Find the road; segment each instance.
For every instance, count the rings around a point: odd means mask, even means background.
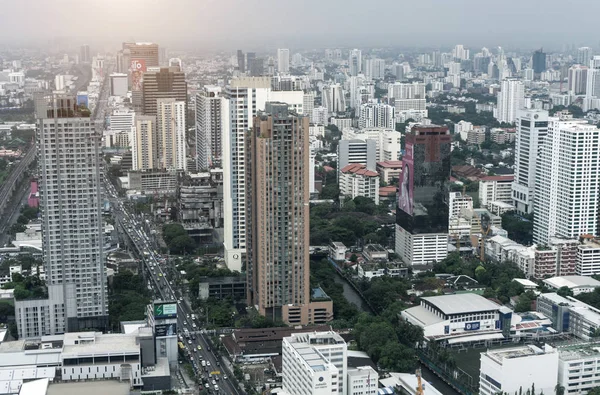
[[[16,221],[20,214],[20,209],[21,205],[26,204],[30,189],[30,182],[23,182],[22,188],[13,194],[11,205],[7,208],[8,212],[7,215],[0,216],[0,247],[8,243],[10,236],[7,232]]]
[[[137,253],[142,259],[151,287],[155,292],[155,298],[167,301],[177,301],[178,309],[177,313],[179,337],[183,342],[199,378],[209,379],[210,373],[214,371],[220,371],[220,374],[212,376],[209,387],[211,392],[232,395],[241,395],[245,393],[238,388],[232,383],[233,374],[217,356],[207,340],[206,335],[200,328],[200,321],[191,319],[193,312],[182,292],[173,287],[173,282],[168,280],[166,259],[159,255],[153,246],[153,240],[149,237],[141,218],[132,213],[128,206],[119,199],[115,188],[105,176],[104,182],[107,195],[112,204],[115,223],[129,239]],[[186,335],[186,331],[190,333],[189,339]]]
[[[15,188],[19,187],[19,182],[23,173],[35,159],[36,149],[33,144],[21,159],[19,163],[12,170],[9,176],[5,181],[0,188],[0,215],[3,214],[10,201]],[[7,229],[5,224],[0,223],[0,233],[4,233]]]

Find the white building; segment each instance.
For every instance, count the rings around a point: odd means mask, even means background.
[[[312,109],[312,113],[307,113],[312,116],[311,117],[311,122],[315,124],[324,124],[322,125],[328,124],[328,109],[322,106]]]
[[[123,108],[119,108],[113,110],[109,117],[109,129],[113,131],[122,131],[129,132],[134,123],[135,112],[129,109]]]
[[[512,123],[515,122],[519,110],[524,107],[524,87],[523,82],[517,79],[511,79],[506,79],[502,81],[501,90],[498,94],[497,103],[497,112],[494,117],[500,122]]]
[[[425,265],[440,261],[447,257],[448,251],[448,233],[442,233],[413,234],[396,225],[395,251],[399,254],[402,260],[408,265]]]
[[[113,73],[109,75],[110,83],[110,96],[126,96],[128,91],[128,78],[127,74],[123,73]]]
[[[302,113],[305,115],[310,116],[312,117],[315,101],[315,94],[312,90],[303,94],[303,109]],[[325,123],[324,121],[323,124]]]
[[[576,274],[582,276],[591,276],[596,274],[600,274],[600,244],[597,240],[591,239],[584,239],[582,244],[578,245],[576,269]]]
[[[147,170],[159,168],[158,153],[158,141],[156,120],[156,116],[149,116],[135,115],[135,125],[131,129],[131,133],[130,138],[132,154],[132,170]]]
[[[426,84],[421,82],[405,83],[395,82],[388,84],[388,99],[425,99],[426,95]]]
[[[36,99],[35,113],[38,120],[37,132],[40,197],[40,206],[42,210],[42,231],[43,249],[42,256],[49,295],[48,299],[15,301],[15,314],[20,337],[25,338],[80,330],[80,328],[106,328],[108,324],[108,303],[104,253],[104,239],[102,213],[100,138],[95,131],[94,124],[87,113],[80,113],[77,109],[74,96],[55,95]],[[70,112],[71,117],[60,117]],[[70,147],[68,156],[64,147]]]
[[[560,296],[556,293],[543,293],[538,296],[536,303],[536,310],[541,313],[550,318],[552,322],[552,328],[558,332],[568,332],[574,336],[584,341],[593,341],[596,336],[594,336],[600,327],[600,310],[569,296],[565,297]]]
[[[479,199],[481,207],[487,207],[488,203],[494,201],[498,201],[512,204],[512,184],[514,180],[514,175],[507,175],[505,176],[487,176],[480,179],[479,186]]]
[[[169,170],[187,170],[186,139],[186,102],[169,99],[157,99],[157,133],[159,137],[160,160],[161,168]]]
[[[322,103],[324,107],[328,109],[329,113],[345,112],[346,108],[345,96],[343,88],[341,84],[329,84],[331,85],[324,86],[322,90]]]
[[[319,137],[325,137],[325,128],[323,124],[310,124],[309,129],[309,134],[310,136]]]
[[[348,395],[373,395],[377,394],[378,388],[378,384],[379,374],[370,366],[362,366],[364,367],[349,368],[346,377],[347,377],[346,386]]]
[[[464,195],[460,192],[450,192],[449,197],[449,218],[459,217],[462,209],[473,210],[473,202],[472,197],[468,195]]]
[[[393,129],[379,128],[367,128],[359,130],[352,128],[344,128],[342,131],[342,140],[352,140],[356,139],[365,140],[373,140],[376,144],[376,162],[392,161],[396,161],[399,159],[401,147],[401,133]]]
[[[221,87],[217,86],[204,86],[202,90],[196,94],[196,112],[195,110],[196,121],[195,126],[196,130],[196,167],[198,171],[209,168],[220,164],[222,155],[222,141],[223,137],[222,122],[222,110],[224,99],[221,95]]]
[[[366,197],[372,199],[376,205],[379,205],[379,175],[376,171],[367,170],[366,166],[362,164],[349,164],[341,169],[339,180],[340,195],[354,199],[355,197],[360,196]]]
[[[357,49],[354,49],[349,51],[349,67],[350,75],[352,76],[356,76],[362,72],[362,54],[361,50]]]
[[[552,394],[554,392],[558,376],[559,354],[555,348],[545,344],[543,349],[533,345],[527,345],[519,347],[495,350],[491,350],[481,353],[479,391],[480,395],[494,395],[500,393],[512,394],[517,393],[525,393],[534,386],[536,393]]]
[[[464,46],[459,44],[455,46],[452,52],[452,54],[453,58],[459,61],[466,60],[468,60],[470,56],[470,51],[469,49],[465,49]]]
[[[600,287],[600,281],[594,279],[590,277],[577,275],[571,276],[564,276],[548,278],[543,280],[544,284],[549,288],[554,290],[558,290],[563,287],[566,287],[572,291],[575,296],[584,293],[593,292],[596,288]]]
[[[586,394],[593,388],[599,387],[596,381],[595,372],[600,369],[600,344],[596,343],[585,343],[583,344],[577,344],[570,346],[562,346],[558,348],[559,355],[558,378],[558,382],[565,390],[565,394]],[[590,372],[593,372],[590,377]]]
[[[365,62],[365,76],[369,79],[383,79],[385,75],[385,61],[382,59],[374,58],[372,59],[367,59]]]
[[[359,114],[359,128],[382,128],[395,129],[395,108],[389,105],[380,103],[369,103],[360,105]]]
[[[333,393],[344,395],[348,394],[345,381],[347,369],[347,346],[341,336],[334,332],[315,332],[311,333],[299,333],[283,339],[282,348],[282,387],[287,393],[297,395],[329,395]]]
[[[586,95],[587,83],[588,65],[577,64],[570,67],[568,71],[568,90],[571,95]]]
[[[345,260],[346,253],[348,249],[347,248],[342,242],[332,242],[329,246],[329,255],[332,259],[336,261],[340,261]]]
[[[280,74],[288,74],[289,72],[290,60],[290,54],[289,49],[285,49],[279,48],[277,51],[277,69]]]
[[[429,297],[423,297],[419,306],[409,308],[401,312],[401,317],[407,321],[422,328],[426,338],[434,337],[438,340],[446,340],[450,344],[469,341],[469,338],[480,340],[503,338],[502,330],[510,327],[512,311],[489,300],[479,295],[471,293],[464,293]]]
[[[460,121],[454,125],[454,135],[458,134],[460,137],[462,141],[467,141],[469,131],[473,130],[473,124],[469,122],[462,120]]]
[[[367,140],[355,139],[349,140],[343,139],[338,142],[338,176],[342,168],[343,168],[350,164],[362,164],[366,166],[367,170],[374,171],[376,170],[376,142],[373,140]]]
[[[336,126],[340,131],[344,129],[345,128],[349,128],[353,126],[353,119],[351,118],[337,118],[333,117],[329,120],[329,124]]]
[[[515,171],[514,180],[512,186],[512,200],[518,212],[525,213],[532,213],[534,206],[534,199],[536,176],[536,172],[538,164],[540,147],[548,133],[548,112],[544,110],[526,110],[524,109],[519,111],[517,121],[517,128],[515,148]]]
[[[550,118],[547,137],[541,145],[536,174],[535,200],[534,211],[536,212],[533,236],[536,243],[545,244],[553,236],[575,239],[584,234],[596,235],[598,219],[598,186],[600,182],[600,157],[597,153],[600,140],[600,129],[581,120],[575,120],[564,115],[559,118]]]
[[[577,51],[576,63],[581,65],[585,65],[587,66],[592,58],[593,54],[593,52],[592,48],[588,47],[579,47]]]

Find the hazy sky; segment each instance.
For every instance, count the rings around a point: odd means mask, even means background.
[[[117,43],[125,40],[154,41],[172,48],[225,49],[288,46],[292,48],[347,46],[448,46],[460,43],[472,48],[502,46],[512,48],[529,48],[541,46],[560,49],[564,43],[598,47],[598,17],[600,13],[600,1],[596,0],[492,0],[197,0],[0,0],[1,42],[43,44],[55,37],[72,37],[83,42],[99,38]]]

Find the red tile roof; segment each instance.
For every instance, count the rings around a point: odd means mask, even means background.
[[[402,161],[380,161],[382,162],[377,162],[377,165],[381,167],[390,168],[401,168],[402,166]]]
[[[384,187],[380,187],[379,190],[379,195],[382,196],[388,196],[396,194],[397,190],[397,187],[395,186],[388,186]]]
[[[480,178],[481,181],[513,181],[514,179],[514,175],[503,175],[501,176],[488,176]]]
[[[350,164],[341,169],[342,173],[351,173],[359,175],[362,175],[370,177],[378,177],[379,175],[377,172],[371,171],[367,169],[365,165],[361,164]]]

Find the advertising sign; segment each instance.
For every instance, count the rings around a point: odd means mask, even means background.
[[[155,334],[157,337],[172,336],[176,335],[177,333],[176,323],[169,323],[167,324],[156,324],[155,327]]]
[[[132,91],[141,91],[142,87],[143,77],[143,73],[147,71],[145,60],[140,60],[134,59],[136,60],[131,60],[130,67],[131,78],[132,84]]]
[[[414,181],[413,177],[414,161],[414,150],[413,143],[407,141],[405,145],[406,151],[402,161],[402,172],[400,175],[400,184],[398,200],[398,207],[406,213],[412,216],[414,203],[413,196],[413,191]]]
[[[154,319],[169,318],[176,318],[177,314],[177,303],[155,303],[154,306]]]
[[[480,323],[478,322],[473,322],[469,323],[465,323],[465,325],[464,329],[467,331],[475,330],[479,330],[480,328]]]

